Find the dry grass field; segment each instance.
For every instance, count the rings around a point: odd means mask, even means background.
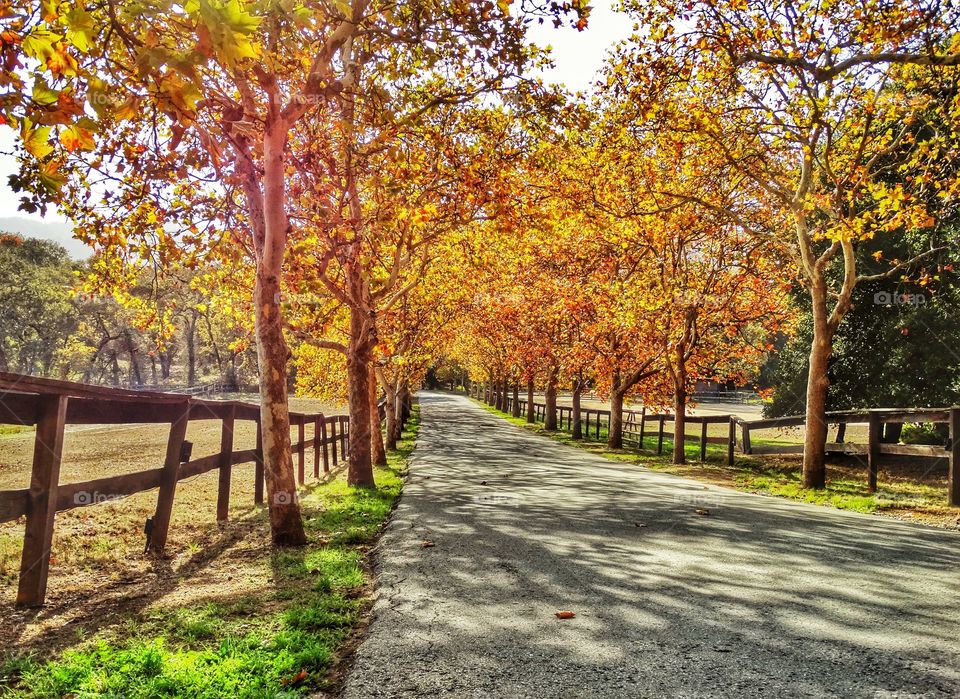
[[[46,605],[42,610],[17,610],[13,608],[23,537],[23,521],[0,524],[0,615],[7,622],[0,627],[0,645],[30,651],[63,644],[64,636],[82,637],[88,627],[101,627],[109,617],[121,618],[151,605],[183,606],[194,599],[256,593],[258,588],[269,585],[269,542],[262,510],[254,505],[254,467],[252,463],[233,467],[229,522],[217,524],[215,517],[218,473],[214,471],[178,483],[165,558],[158,559],[144,554],[144,522],[155,510],[157,490],[109,501],[109,493],[90,494],[106,501],[57,514]],[[67,428],[60,483],[76,482],[158,467],[162,464],[168,429],[163,425],[124,425],[116,426]],[[33,442],[32,430],[0,434],[0,490],[29,487]],[[193,443],[193,458],[219,452],[220,421],[191,422],[186,438]],[[344,408],[306,399],[292,399],[291,408],[298,411],[344,413]],[[254,423],[237,422],[234,450],[255,447]],[[307,451],[308,483],[312,481],[312,451]]]

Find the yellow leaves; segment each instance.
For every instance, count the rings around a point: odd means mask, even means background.
[[[95,145],[92,131],[79,125],[71,125],[61,130],[59,138],[61,144],[71,153],[79,150],[86,151],[93,150]]]
[[[95,33],[95,27],[93,18],[90,14],[80,7],[72,8],[66,15],[67,35],[67,41],[79,50],[86,53],[94,39]]]
[[[61,40],[61,36],[47,29],[41,28],[35,28],[24,38],[22,44],[25,54],[30,57],[42,61],[46,61],[48,57],[54,53],[56,44]]]
[[[197,103],[202,96],[195,84],[178,73],[171,71],[163,76],[159,85],[161,100],[161,105],[167,112],[177,114],[180,120],[192,121]]]
[[[70,54],[66,45],[61,42],[56,46],[54,51],[46,58],[46,65],[48,69],[54,76],[61,77],[70,77],[77,76],[78,64],[75,58]]]
[[[212,2],[208,0],[191,0],[184,5],[186,12],[197,20],[198,25],[199,46],[209,43],[219,58],[229,67],[245,59],[254,59],[260,57],[260,47],[252,42],[250,38],[260,25],[261,19],[246,10],[251,6],[238,0],[227,0],[223,2]]]
[[[30,120],[25,119],[22,126],[21,133],[21,137],[24,148],[33,156],[38,159],[42,159],[49,155],[53,150],[53,146],[50,142],[51,127],[47,126],[41,126],[34,129]]]

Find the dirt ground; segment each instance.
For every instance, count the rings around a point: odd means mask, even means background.
[[[218,473],[213,471],[178,483],[166,554],[162,559],[144,554],[144,523],[156,507],[157,490],[57,513],[46,604],[41,610],[15,610],[14,605],[23,535],[23,520],[0,525],[0,616],[6,621],[0,628],[0,645],[30,653],[83,638],[89,630],[111,624],[109,620],[128,617],[130,613],[156,606],[176,606],[194,600],[255,595],[270,584],[268,527],[261,509],[254,506],[254,467],[252,463],[233,467],[229,521],[218,524],[215,519]],[[162,463],[168,428],[162,424],[70,428],[65,439],[61,484],[159,467]],[[33,449],[33,432],[0,435],[0,490],[28,487]],[[217,420],[191,422],[186,438],[194,443],[192,459],[219,452],[220,424]],[[237,422],[234,450],[255,447],[254,424]],[[292,399],[292,410],[338,414],[344,409],[311,400]],[[312,450],[307,450],[308,482],[312,481]],[[313,428],[306,426],[309,440]]]

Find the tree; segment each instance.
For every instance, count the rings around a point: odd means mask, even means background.
[[[956,102],[935,100],[924,86],[955,70],[960,61],[954,37],[958,9],[935,2],[891,4],[866,10],[856,2],[823,2],[802,13],[793,3],[728,0],[700,0],[692,3],[660,0],[627,4],[650,29],[611,63],[610,82],[613,90],[631,94],[636,123],[653,122],[722,157],[744,182],[745,194],[735,207],[704,199],[699,204],[721,211],[760,237],[775,240],[793,260],[811,300],[813,331],[806,396],[806,433],[804,453],[804,486],[824,487],[827,375],[833,340],[851,305],[856,284],[898,274],[918,260],[900,260],[881,273],[863,274],[857,266],[856,245],[882,231],[930,230],[929,198],[946,196],[956,188],[955,178],[941,177],[954,137],[934,125],[955,118]],[[893,184],[885,178],[886,172],[910,171],[910,181]],[[759,203],[769,209],[765,225],[757,225],[755,214]],[[921,258],[933,255],[941,246],[933,238]],[[843,270],[836,278],[829,271],[835,266]],[[911,78],[899,80],[906,69]]]
[[[59,355],[77,324],[76,298],[73,292],[76,268],[62,247],[52,242],[24,238],[11,234],[0,234],[0,370],[48,376],[54,373]]]

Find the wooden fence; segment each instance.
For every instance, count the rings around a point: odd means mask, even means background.
[[[865,456],[868,475],[868,490],[875,493],[879,467],[883,456],[906,456],[918,458],[945,459],[948,464],[948,504],[960,507],[960,407],[948,408],[889,408],[827,412],[827,424],[837,428],[837,438],[825,445],[827,454]],[[726,444],[727,464],[733,465],[736,452],[748,455],[779,455],[802,454],[803,444],[791,444],[752,446],[751,435],[759,430],[788,428],[805,425],[805,416],[798,416],[753,420],[746,420],[734,415],[711,416],[686,416],[685,423],[699,426],[699,434],[684,434],[685,440],[698,443],[701,462],[706,460],[708,443]],[[646,439],[656,439],[656,453],[662,455],[665,435],[672,439],[672,430],[665,427],[674,422],[673,414],[652,414],[643,409],[622,411],[623,442],[644,449]],[[943,446],[883,443],[882,436],[884,424],[927,423],[948,425],[949,437]],[[600,440],[602,430],[609,430],[610,410],[581,407],[582,435]],[[866,444],[844,442],[846,427],[851,424],[867,424],[868,440]],[[557,427],[562,430],[572,430],[573,409],[569,406],[557,406]],[[724,424],[728,426],[726,436],[708,436],[710,424]],[[534,402],[534,419],[545,423],[546,404]],[[474,384],[472,396],[493,403],[495,398],[484,394],[481,384]],[[513,409],[513,398],[507,394],[502,399],[508,413]],[[527,401],[519,398],[520,414],[526,415]]]
[[[42,606],[46,591],[55,513],[104,501],[92,494],[109,493],[111,499],[158,488],[156,511],[147,526],[148,548],[158,553],[165,547],[177,482],[218,468],[217,521],[228,519],[232,465],[255,462],[255,503],[262,504],[264,495],[263,443],[259,405],[236,401],[201,400],[180,394],[114,389],[0,372],[0,424],[37,425],[30,485],[29,489],[0,491],[0,523],[25,517],[25,532],[16,606]],[[170,424],[164,463],[158,468],[76,483],[60,484],[60,473],[65,425]],[[346,416],[291,412],[291,428],[297,429],[298,438],[292,445],[299,483],[305,483],[306,450],[313,449],[313,476],[318,477],[347,456],[350,419]],[[198,420],[221,420],[220,452],[191,460],[192,445],[185,440],[188,422]],[[235,421],[251,421],[257,424],[256,448],[235,450],[233,440]],[[313,436],[306,437],[306,425],[313,426]]]

